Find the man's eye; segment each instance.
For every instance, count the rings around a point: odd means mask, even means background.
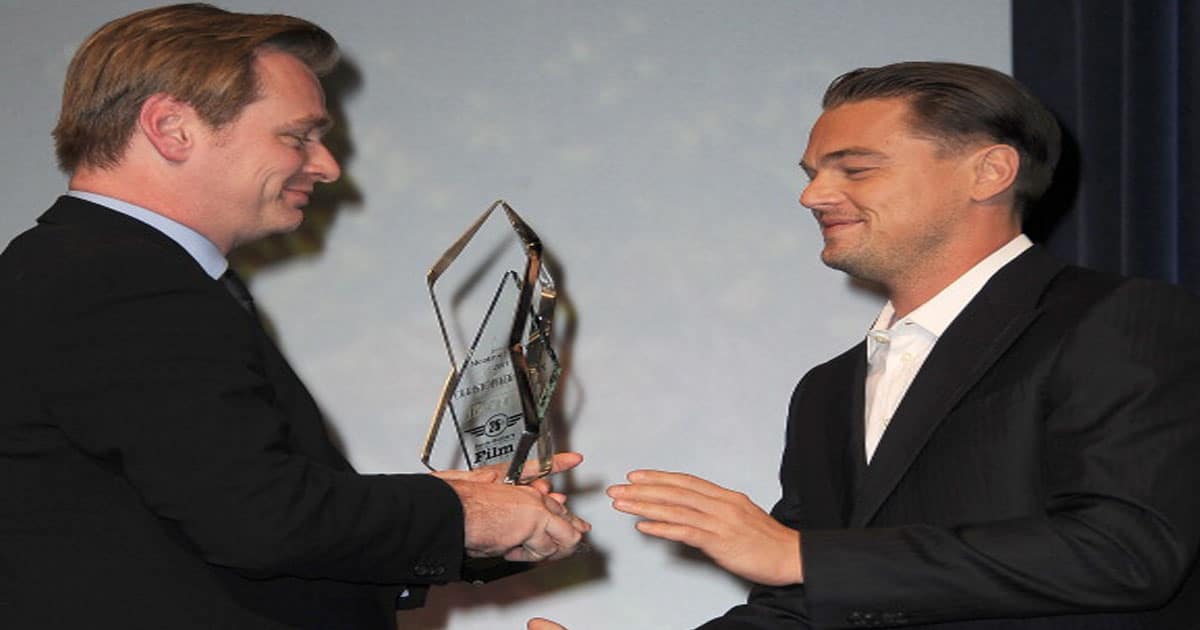
[[[873,169],[869,167],[848,167],[843,169],[843,171],[847,177],[854,178],[863,176]]]
[[[302,147],[309,142],[309,138],[307,136],[299,134],[285,134],[285,138],[289,141],[289,143],[296,147]]]

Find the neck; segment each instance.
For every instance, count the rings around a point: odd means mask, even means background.
[[[980,262],[1008,243],[1020,233],[1019,227],[1015,226],[1010,230],[995,233],[991,238],[977,240],[968,247],[963,247],[952,254],[932,254],[924,260],[925,264],[912,267],[904,276],[884,283],[885,291],[895,310],[895,320],[904,317],[930,300]]]
[[[193,203],[177,189],[161,185],[158,180],[146,171],[136,171],[125,163],[109,169],[82,167],[72,174],[68,184],[69,189],[108,196],[149,210],[190,228],[214,243],[223,254],[227,256],[233,245],[214,237],[213,231],[200,220],[200,213],[195,211]]]

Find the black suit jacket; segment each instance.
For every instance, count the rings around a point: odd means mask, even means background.
[[[898,407],[869,467],[863,455],[865,351],[863,343],[805,375],[792,397],[781,473],[782,497],[771,513],[780,521],[801,531],[806,585],[781,588],[755,588],[748,603],[703,626],[706,630],[758,628],[842,628],[912,626],[961,630],[1100,629],[1186,630],[1200,627],[1200,585],[1194,568],[1200,531],[1200,377],[1200,301],[1180,288],[1066,267],[1035,246],[999,271],[946,330]]]
[[[316,404],[255,320],[175,242],[136,220],[84,201],[64,196],[39,219],[39,225],[13,240],[0,259],[0,485],[0,628],[392,628],[397,594],[407,585],[456,579],[464,552],[461,504],[447,484],[428,475],[359,475],[330,442]]]

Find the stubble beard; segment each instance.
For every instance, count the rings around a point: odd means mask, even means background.
[[[821,261],[828,267],[845,273],[857,279],[874,283],[881,283],[888,274],[886,270],[889,266],[882,257],[870,247],[869,243],[860,243],[851,249],[845,246],[838,247],[835,243],[826,242],[825,248],[821,251]]]
[[[954,237],[942,226],[933,225],[905,240],[881,243],[864,240],[849,247],[843,244],[840,248],[828,242],[821,253],[821,260],[826,266],[843,272],[856,279],[888,287],[903,286],[917,280],[940,267],[946,259],[946,245]]]

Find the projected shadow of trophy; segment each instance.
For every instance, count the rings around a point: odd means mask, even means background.
[[[527,483],[550,472],[553,453],[549,426],[545,416],[562,369],[550,340],[556,293],[553,279],[542,259],[542,245],[538,236],[506,202],[498,199],[446,251],[428,272],[427,283],[451,367],[435,410],[420,459],[432,470],[465,466],[471,469],[498,465],[504,469],[506,483]],[[489,218],[502,213],[508,224],[497,218],[489,223]],[[438,288],[452,297],[439,299]]]

